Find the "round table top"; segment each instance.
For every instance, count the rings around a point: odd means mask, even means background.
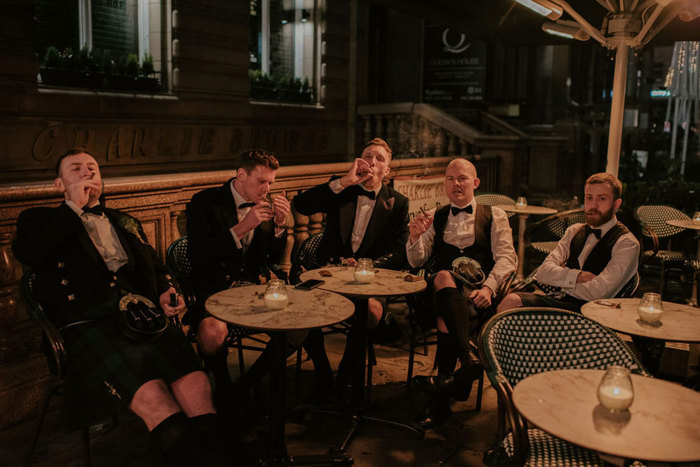
[[[333,267],[329,266],[301,273],[301,280],[316,279],[325,281],[319,288],[347,296],[368,298],[369,297],[413,294],[422,291],[428,286],[424,278],[414,282],[403,280],[408,274],[404,272],[394,270],[375,268],[375,277],[372,283],[360,283],[354,280],[354,268],[343,269],[337,266]],[[319,273],[324,270],[329,272],[333,275],[325,278]]]
[[[664,311],[660,325],[649,324],[641,321],[638,316],[637,309],[641,299],[637,298],[628,298],[624,299],[611,299],[605,301],[621,304],[620,309],[598,304],[594,301],[584,304],[581,309],[583,315],[596,321],[611,329],[628,334],[668,341],[689,342],[700,342],[700,309],[685,305],[666,301],[662,302]]]
[[[557,210],[552,208],[548,208],[543,206],[530,205],[524,206],[520,206],[513,204],[509,205],[497,205],[496,207],[500,208],[507,212],[513,212],[523,214],[538,214],[542,215],[547,214],[553,214],[557,212]]]
[[[242,327],[266,331],[286,331],[311,329],[335,324],[349,318],[354,312],[354,304],[348,299],[341,295],[322,290],[314,289],[307,291],[298,290],[291,287],[287,287],[289,299],[288,305],[282,310],[270,310],[265,307],[263,296],[266,286],[261,284],[224,290],[209,297],[205,304],[206,310],[215,317],[230,324]]]
[[[665,220],[666,223],[673,226],[683,228],[696,230],[700,230],[700,222],[695,222],[691,220],[685,220],[671,219],[669,220]]]
[[[600,406],[597,397],[597,388],[604,374],[603,370],[575,369],[544,372],[533,375],[519,382],[514,389],[513,400],[515,407],[528,421],[555,436],[580,446],[612,455],[641,460],[669,462],[700,461],[700,393],[671,382],[632,374],[634,400],[628,411],[613,413]]]

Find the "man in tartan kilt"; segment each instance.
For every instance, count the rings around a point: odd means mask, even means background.
[[[58,158],[54,185],[64,196],[64,202],[57,207],[36,207],[22,212],[17,221],[17,235],[13,243],[13,252],[20,261],[31,268],[35,275],[35,295],[64,338],[68,356],[68,377],[62,421],[67,429],[94,424],[126,406],[144,421],[157,448],[168,463],[175,465],[222,465],[224,460],[222,444],[216,435],[216,413],[212,405],[209,381],[190,345],[178,327],[168,326],[158,337],[148,340],[128,338],[117,325],[119,301],[127,292],[142,295],[159,306],[166,316],[174,316],[185,308],[183,298],[177,295],[177,304],[169,304],[177,286],[167,269],[157,258],[138,221],[125,213],[104,207],[100,202],[103,186],[98,164],[88,151],[79,148],[68,151]]]

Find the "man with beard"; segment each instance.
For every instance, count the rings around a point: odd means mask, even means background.
[[[622,185],[616,177],[607,173],[599,173],[590,176],[586,181],[584,191],[585,224],[576,224],[568,228],[556,247],[543,262],[536,275],[537,282],[561,289],[552,295],[537,295],[532,293],[516,292],[505,297],[498,307],[498,312],[524,306],[553,307],[579,311],[582,305],[589,301],[614,297],[636,273],[640,248],[637,240],[624,225],[618,222],[615,214],[621,206]]]

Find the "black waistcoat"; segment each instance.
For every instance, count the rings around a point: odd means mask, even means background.
[[[475,239],[472,245],[461,249],[444,242],[444,232],[450,211],[450,205],[444,206],[436,211],[433,224],[435,231],[435,237],[429,273],[433,273],[442,270],[452,270],[452,260],[458,257],[465,256],[473,259],[479,262],[485,275],[489,274],[494,265],[491,243],[491,236],[492,216],[491,207],[477,204],[475,216]]]
[[[569,256],[566,263],[566,267],[573,269],[580,269],[598,275],[602,272],[610,261],[613,247],[619,238],[629,232],[627,228],[619,222],[602,237],[590,252],[583,265],[580,265],[578,259],[587,238],[585,231],[585,225],[581,226],[578,232],[572,237]]]

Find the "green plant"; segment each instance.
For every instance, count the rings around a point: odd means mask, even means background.
[[[153,60],[153,58],[150,54],[146,54],[141,65],[141,71],[144,76],[152,75],[155,71]]]
[[[43,60],[43,64],[47,67],[54,68],[58,68],[63,67],[64,61],[62,56],[56,47],[52,46],[48,46],[46,50]]]
[[[106,48],[102,54],[101,67],[106,74],[110,74],[115,67],[115,63],[112,57],[111,52]]]
[[[121,55],[116,61],[116,70],[119,75],[126,75],[127,73],[127,56],[125,55]]]
[[[99,71],[104,69],[103,62],[104,64],[104,52],[100,48],[95,48],[91,50],[90,63],[89,61],[88,69],[91,71]]]
[[[126,60],[126,66],[125,75],[132,77],[137,77],[139,74],[140,68],[138,56],[134,54],[128,54]]]
[[[66,47],[63,52],[62,55],[64,62],[65,67],[72,70],[76,70],[80,68],[80,59],[79,55],[74,53],[71,47]]]

